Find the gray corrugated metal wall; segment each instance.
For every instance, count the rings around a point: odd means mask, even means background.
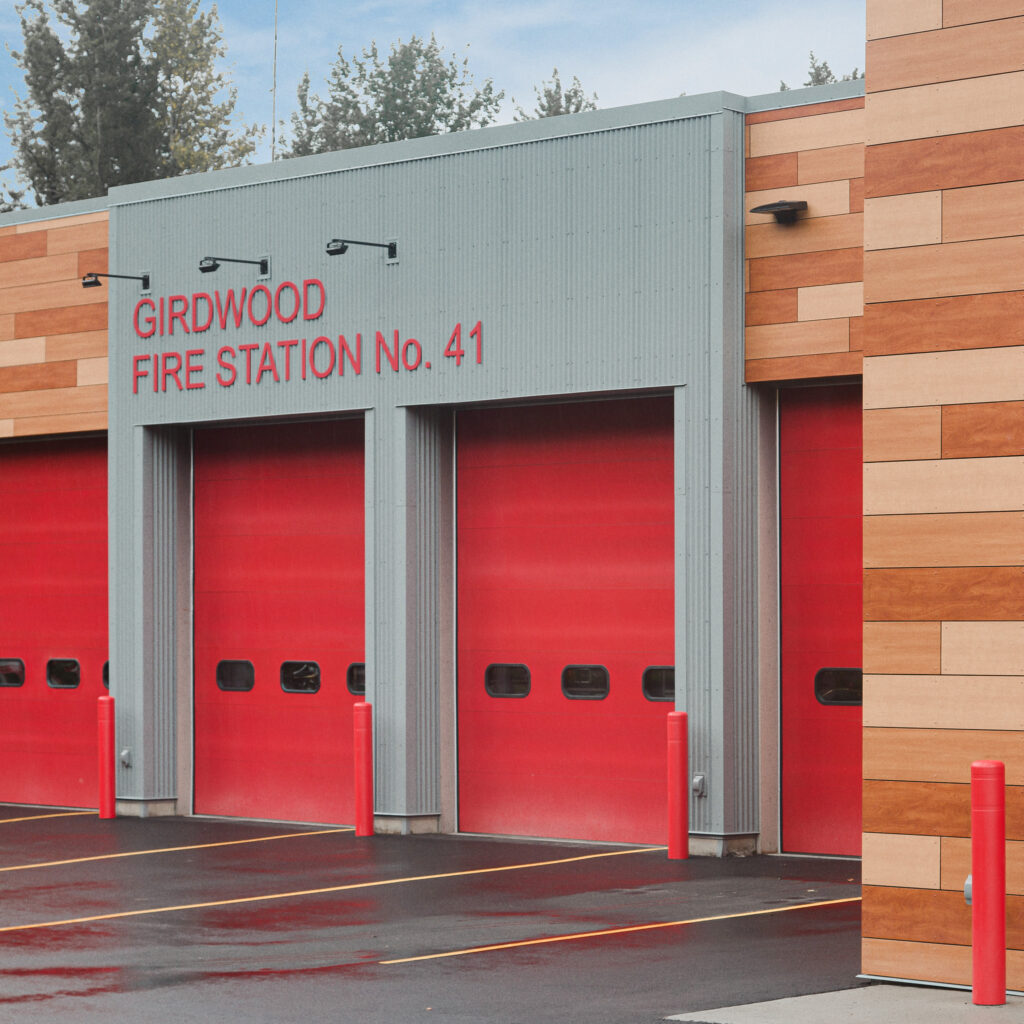
[[[695,768],[709,772],[709,796],[694,805],[694,829],[715,834],[756,831],[756,563],[756,421],[741,379],[743,101],[716,94],[539,122],[118,190],[111,197],[112,272],[151,271],[155,298],[254,286],[257,268],[227,264],[209,278],[196,270],[201,255],[272,259],[269,285],[320,278],[327,292],[324,314],[316,320],[221,329],[140,339],[131,324],[139,294],[131,284],[110,287],[112,687],[118,698],[119,742],[133,748],[138,766],[120,773],[120,795],[154,801],[174,795],[175,705],[183,649],[180,594],[189,584],[180,523],[188,515],[186,426],[216,421],[319,414],[366,414],[367,676],[377,727],[377,813],[406,817],[438,814],[442,793],[439,708],[443,703],[441,607],[451,587],[439,556],[450,525],[450,409],[462,403],[674,388],[677,398],[677,649],[679,704],[691,714]],[[214,353],[221,347],[344,334],[350,345],[362,334],[362,368],[325,378],[216,384]],[[131,393],[133,355],[202,349],[196,390]],[[415,370],[375,367],[376,331],[421,342],[424,362]],[[353,247],[345,257],[326,257],[324,243],[338,236],[379,241],[398,238],[399,260],[389,265],[381,250]],[[468,353],[461,366],[441,354],[457,321]],[[478,366],[469,329],[483,323],[483,361]]]

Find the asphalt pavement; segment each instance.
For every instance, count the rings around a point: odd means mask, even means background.
[[[970,1009],[967,1017],[940,1015],[970,999],[969,993],[871,985],[859,980],[859,865],[856,861],[785,857],[667,860],[664,848],[452,836],[380,836],[358,839],[345,827],[179,818],[98,820],[94,812],[0,806],[0,1019],[55,1022],[121,1019],[172,1024],[240,1019],[257,1024],[345,1022],[364,1024],[587,1022],[591,1024],[646,1024],[671,1019],[733,1024],[890,1019],[923,1024],[957,1024],[1010,1011]]]

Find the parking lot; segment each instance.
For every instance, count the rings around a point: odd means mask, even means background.
[[[658,1021],[669,1014],[855,986],[859,943],[859,863],[844,860],[768,857],[667,861],[664,848],[540,842],[459,836],[355,837],[350,829],[187,818],[99,820],[95,813],[0,806],[0,1004],[20,1020],[124,1019],[176,1023],[240,1018],[255,1022],[581,1021],[617,1023]]]

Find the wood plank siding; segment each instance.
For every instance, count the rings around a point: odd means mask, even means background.
[[[859,98],[748,114],[745,210],[746,236],[746,381],[756,383],[859,376],[862,362],[863,250],[864,100]],[[796,225],[778,225],[771,215],[749,213],[751,208],[781,199],[800,199],[809,204]]]
[[[0,233],[0,437],[33,436],[103,430],[107,427],[107,288],[83,290],[79,279],[86,272],[107,272],[108,213],[100,212],[13,225]]]
[[[869,0],[865,123],[864,390],[864,843],[863,972],[870,975],[970,984],[970,913],[959,892],[970,863],[970,762],[980,758],[1005,759],[1007,771],[1008,986],[1024,987],[1024,382],[1024,0]]]

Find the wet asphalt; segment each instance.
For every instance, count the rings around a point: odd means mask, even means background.
[[[321,827],[185,818],[99,820],[94,814],[54,817],[55,809],[0,806],[0,1020],[173,1022],[223,1021],[368,1024],[585,1022],[619,1024],[661,1021],[668,1015],[858,986],[860,906],[860,895],[858,862],[786,857],[668,860],[663,849],[454,836],[384,836],[356,839],[350,830],[319,833]]]

